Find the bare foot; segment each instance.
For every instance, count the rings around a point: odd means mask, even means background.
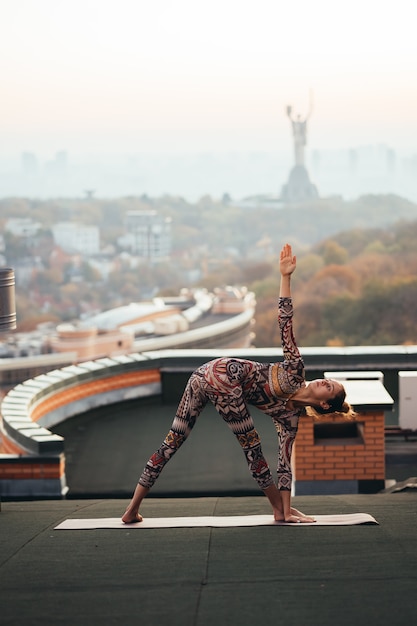
[[[291,508],[290,513],[294,516],[298,517],[302,520],[300,521],[307,523],[311,523],[316,521],[314,517],[306,515],[298,510],[292,507]]]
[[[127,524],[141,522],[144,518],[138,513],[135,514],[130,512],[126,511],[122,518],[121,518],[123,522]]]
[[[284,521],[284,516],[283,512],[279,509],[275,508],[273,508],[274,518],[275,521]]]
[[[291,515],[286,517],[285,521],[288,523],[311,523],[316,521],[315,519],[307,516],[298,516],[291,514]]]

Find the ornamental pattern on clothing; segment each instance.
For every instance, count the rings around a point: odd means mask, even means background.
[[[239,444],[244,448],[250,448],[260,444],[260,439],[258,434],[256,430],[252,428],[252,430],[244,434],[238,434],[237,437]]]
[[[242,448],[248,464],[249,470],[261,489],[265,489],[273,483],[272,475],[262,451],[261,442],[248,408],[249,405],[254,406],[271,417],[277,430],[278,440],[278,455],[277,472],[279,489],[290,490],[292,481],[291,464],[291,453],[298,426],[298,422],[302,409],[290,410],[286,407],[289,394],[293,393],[305,385],[304,365],[293,335],[292,323],[293,307],[291,298],[280,298],[278,319],[284,358],[282,362],[270,364],[235,358],[219,358],[204,364],[191,375],[179,404],[171,429],[160,447],[147,463],[139,480],[140,484],[146,487],[152,487],[166,463],[179,448],[191,432],[199,415],[208,401],[212,402],[218,412],[234,434]],[[274,385],[274,376],[278,383]]]

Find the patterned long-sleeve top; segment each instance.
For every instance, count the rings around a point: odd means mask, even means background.
[[[293,335],[293,308],[292,299],[288,297],[280,297],[278,306],[279,310],[278,320],[284,357],[283,361],[268,364],[241,359],[227,358],[217,359],[203,366],[202,372],[206,381],[214,391],[222,397],[225,404],[229,403],[230,410],[238,413],[243,424],[252,420],[247,405],[255,406],[273,419],[278,435],[278,462],[277,466],[278,488],[284,490],[290,490],[292,481],[291,460],[292,449],[297,431],[299,418],[303,411],[302,408],[287,408],[287,403],[290,396],[305,385],[304,364]]]

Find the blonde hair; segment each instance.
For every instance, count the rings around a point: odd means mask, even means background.
[[[353,419],[356,415],[356,413],[352,407],[348,402],[344,401],[340,407],[339,410],[335,410],[330,407],[329,409],[323,409],[320,407],[310,406],[306,407],[306,414],[312,416],[315,420],[319,420],[324,418],[329,415],[342,416],[347,419]]]

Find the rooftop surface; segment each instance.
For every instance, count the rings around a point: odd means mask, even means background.
[[[2,502],[0,516],[0,625],[33,626],[48,625],[81,626],[137,623],[142,626],[267,626],[282,624],[286,626],[388,626],[414,623],[417,610],[417,490],[367,495],[295,496],[294,506],[311,515],[370,513],[380,525],[284,527],[275,526],[212,528],[54,530],[59,523],[69,518],[121,517],[146,458],[159,444],[171,422],[175,406],[149,403],[138,420],[137,402],[97,409],[58,425],[66,438],[67,469],[70,488],[68,500]],[[262,495],[244,494],[250,477],[240,449],[211,406],[191,434],[193,445],[186,444],[163,474],[141,510],[145,517],[269,514],[269,504]],[[386,440],[386,478],[400,481],[417,475],[417,441]],[[255,420],[272,465],[276,452],[269,419],[258,413]],[[185,491],[184,484],[190,489],[189,497],[173,497],[175,490]],[[213,485],[225,489],[219,497],[212,497]],[[216,455],[208,444],[209,436],[216,442]],[[194,497],[197,490],[207,492],[203,497]]]
[[[415,490],[371,495],[315,496],[294,497],[295,506],[309,514],[341,514],[365,512],[374,516],[380,525],[204,528],[53,530],[59,523],[68,518],[119,517],[123,512],[128,500],[121,499],[3,502],[0,514],[0,624],[15,625],[102,625],[135,623],[150,626],[165,624],[176,626],[268,625],[339,626],[413,624],[417,609],[417,495]],[[269,514],[269,504],[263,496],[254,497],[150,498],[143,503],[142,513],[148,517]]]

